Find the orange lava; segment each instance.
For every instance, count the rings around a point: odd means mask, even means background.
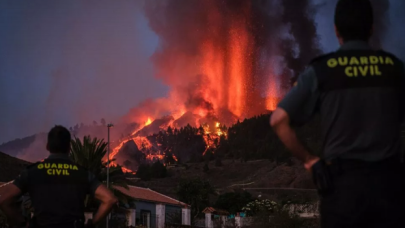
[[[142,128],[151,124],[165,115],[170,115],[174,119],[161,125],[159,129],[166,129],[170,126],[179,128],[189,124],[195,127],[203,126],[206,149],[204,154],[210,149],[215,147],[222,136],[227,137],[227,132],[220,124],[229,126],[240,120],[262,114],[275,109],[280,95],[277,80],[278,76],[272,69],[266,70],[260,70],[269,60],[262,56],[257,44],[257,38],[252,32],[254,25],[254,18],[251,1],[234,1],[243,5],[238,12],[229,11],[226,15],[221,11],[219,0],[204,0],[201,4],[201,15],[204,19],[206,33],[200,33],[198,28],[184,30],[184,36],[190,39],[198,39],[199,42],[189,42],[192,46],[186,51],[175,46],[169,48],[165,47],[153,59],[157,67],[157,77],[161,78],[171,88],[167,97],[145,102],[128,114],[127,118],[130,122],[143,123],[139,128],[134,130],[131,136],[120,143],[111,153],[110,160],[116,155],[125,142],[133,140],[141,151],[152,150],[153,144],[145,137],[135,136]],[[163,160],[165,151],[160,154],[147,154],[146,158],[152,160],[156,159]],[[269,80],[265,83],[256,78]],[[177,157],[173,157],[177,162]]]
[[[220,139],[220,136],[225,135],[225,138],[227,135],[228,134],[221,129],[221,124],[218,122],[216,122],[212,132],[210,131],[212,130],[208,124],[203,125],[204,133],[203,138],[205,142],[206,146],[206,148],[204,152],[203,151],[203,155],[205,155],[207,151],[211,148],[216,148],[216,144],[214,143],[218,143]]]
[[[145,121],[145,126],[147,126],[151,124],[152,122],[151,118],[148,118],[146,122]]]

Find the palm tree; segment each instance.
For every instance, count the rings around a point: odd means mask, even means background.
[[[103,139],[92,138],[89,136],[84,136],[82,141],[78,138],[74,137],[71,142],[71,150],[70,157],[74,162],[83,167],[94,174],[100,182],[106,183],[107,177],[107,162],[104,162],[103,159],[107,152],[107,143],[103,141]],[[120,165],[116,165],[109,168],[109,189],[113,192],[120,202],[127,204],[129,200],[133,200],[130,196],[126,195],[120,191],[119,191],[114,187],[122,187],[129,190],[128,181],[125,177]],[[86,203],[86,207],[88,208],[94,205],[94,201],[88,198]]]

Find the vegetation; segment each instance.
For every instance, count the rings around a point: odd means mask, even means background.
[[[141,164],[138,169],[136,175],[137,177],[141,178],[141,180],[147,181],[151,179],[152,178],[163,178],[167,176],[167,171],[166,166],[164,166],[159,160],[157,161],[151,165],[147,164]]]
[[[193,179],[185,179],[181,180],[177,188],[177,193],[179,200],[188,204],[191,205],[191,214],[193,218],[198,217],[202,210],[210,205],[210,196],[215,194],[214,189],[208,181],[203,180],[199,178]]]
[[[219,196],[215,204],[214,205],[215,208],[226,210],[231,214],[235,214],[242,211],[242,208],[247,204],[252,201],[253,201],[253,197],[252,196],[249,192],[245,191],[241,192],[233,192],[225,193]]]
[[[273,201],[267,200],[256,200],[247,204],[242,210],[246,212],[252,219],[250,227],[259,228],[265,228],[269,227],[280,228],[314,228],[318,226],[318,220],[314,219],[309,219],[301,218],[296,210],[291,210],[290,205],[279,204]]]
[[[269,228],[267,227],[276,228],[313,228],[317,227],[315,221],[302,218],[301,218],[296,214],[291,214],[286,211],[279,211],[270,216],[268,213],[262,211],[253,217],[253,219],[249,227],[254,228]]]
[[[107,179],[107,162],[103,161],[103,159],[108,151],[106,150],[107,144],[102,139],[92,138],[89,136],[85,136],[82,141],[78,138],[74,137],[71,143],[71,151],[70,155],[71,159],[79,165],[83,167],[91,172],[97,177],[100,182],[106,183]],[[115,196],[123,203],[127,203],[130,197],[113,188],[117,186],[129,189],[127,180],[124,176],[124,174],[122,171],[121,166],[117,165],[109,167],[109,176],[110,190],[114,192]],[[94,201],[90,200],[89,204],[85,205],[88,207],[94,207]]]
[[[166,152],[165,162],[170,163],[176,162],[172,158],[172,154],[176,156],[181,163],[190,162],[216,161],[215,165],[219,168],[222,164],[221,160],[226,159],[240,159],[244,161],[262,159],[267,159],[280,163],[289,162],[291,159],[291,155],[283,145],[269,125],[269,121],[270,115],[261,115],[239,122],[228,128],[225,125],[218,128],[223,132],[227,132],[227,136],[224,135],[218,136],[215,132],[207,135],[202,126],[198,128],[188,125],[179,129],[174,129],[170,127],[155,134],[146,137],[152,143],[153,147],[148,151],[143,151],[147,153],[158,151]],[[307,126],[298,129],[298,134],[305,144],[315,152],[319,152],[321,148],[319,125],[319,121],[315,120]],[[208,140],[213,144],[207,149],[206,142]]]
[[[254,216],[260,213],[265,212],[269,213],[274,213],[281,209],[281,205],[280,207],[276,202],[266,199],[262,200],[257,200],[250,202],[244,207],[243,206],[242,211],[246,213],[249,216]]]

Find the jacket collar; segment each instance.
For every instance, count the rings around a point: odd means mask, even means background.
[[[72,160],[69,158],[69,154],[52,154],[52,153],[46,158],[49,159],[63,159]]]
[[[349,41],[345,43],[341,46],[339,50],[371,50],[372,48],[366,41],[358,40],[352,40],[354,41]]]

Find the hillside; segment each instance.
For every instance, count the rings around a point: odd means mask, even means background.
[[[215,189],[218,194],[226,192],[244,189],[250,192],[255,196],[261,195],[264,197],[277,197],[281,195],[285,195],[296,196],[303,193],[308,196],[312,197],[316,197],[316,192],[309,173],[305,171],[302,165],[295,161],[290,163],[277,164],[268,160],[260,160],[243,162],[239,160],[224,160],[221,167],[215,166],[215,162],[208,162],[209,169],[208,173],[203,171],[204,163],[188,163],[187,167],[168,167],[170,177],[145,181],[138,180],[135,184],[142,187],[150,188],[172,197],[177,198],[176,193],[176,188],[181,179],[186,178],[199,178],[208,180]]]
[[[17,177],[24,168],[31,164],[31,163],[28,162],[17,158],[15,158],[4,153],[0,152],[0,182],[7,182],[12,180]]]

